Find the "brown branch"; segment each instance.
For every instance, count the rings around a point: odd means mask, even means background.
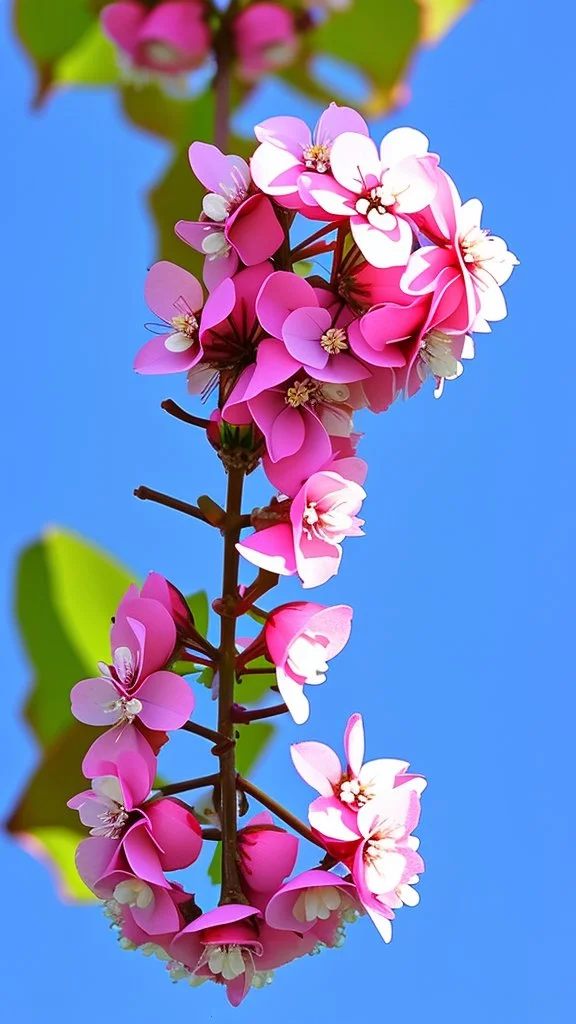
[[[234,721],[238,724],[250,724],[251,722],[263,720],[289,712],[286,703],[281,704],[266,708],[251,710],[236,705],[233,711]]]
[[[219,775],[217,773],[195,778],[176,783],[167,785],[158,788],[158,792],[164,796],[168,796],[209,786],[215,785],[219,779]]]
[[[183,730],[206,739],[214,743],[219,744],[229,739],[218,732],[200,724],[188,720],[181,728]]]
[[[221,832],[219,829],[212,827],[202,828],[202,836],[203,840],[212,841],[220,841],[222,837]]]
[[[241,776],[237,776],[237,785],[240,790],[255,799],[275,815],[282,820],[294,831],[315,845],[325,851],[325,848],[321,842],[304,823],[271,797],[252,783]]]
[[[210,525],[209,522],[198,507],[175,498],[162,492],[157,491],[145,486],[140,486],[134,490],[134,496],[142,500],[149,500],[160,504],[190,516]]]
[[[171,399],[166,399],[161,404],[161,408],[170,415],[183,422],[206,430],[210,424],[209,420],[204,418],[195,416],[189,413],[178,405]]]

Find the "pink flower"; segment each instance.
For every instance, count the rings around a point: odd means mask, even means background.
[[[362,380],[371,375],[350,353],[348,329],[355,316],[329,288],[314,288],[304,279],[292,273],[280,271],[270,275],[263,285],[258,297],[256,307],[259,320],[265,331],[273,337],[282,340],[286,350],[293,360],[292,376],[301,369],[316,380],[329,383],[344,384]]]
[[[173,619],[177,632],[184,640],[190,637],[191,631],[195,630],[194,618],[182,593],[170,582],[158,573],[150,571],[141,589],[141,597],[155,600],[164,606]]]
[[[288,208],[302,210],[309,214],[315,208],[306,206],[299,194],[298,183],[301,174],[312,171],[322,174],[329,173],[331,149],[336,138],[344,132],[353,132],[368,136],[369,130],[363,118],[354,110],[331,103],[321,116],[312,134],[304,121],[294,117],[272,117],[255,126],[255,134],[260,143],[251,160],[251,170],[255,183],[265,193],[273,196],[278,203]]]
[[[101,13],[101,23],[105,33],[128,57],[132,65],[164,73],[174,74],[191,70],[203,63],[210,49],[211,35],[206,19],[206,9],[204,4],[195,0],[166,0],[151,10],[144,3],[127,1],[108,4]]]
[[[207,978],[226,986],[228,1000],[234,1006],[239,1005],[248,993],[256,970],[256,958],[262,957],[263,947],[252,919],[261,917],[260,911],[254,907],[243,905],[227,904],[203,914],[185,927],[173,940],[170,951],[174,958],[182,963],[196,976]]]
[[[250,562],[269,571],[283,575],[299,575],[305,589],[320,585],[337,573],[342,555],[341,542],[347,536],[363,536],[362,521],[356,516],[366,495],[361,485],[368,469],[361,459],[349,458],[335,461],[325,469],[312,475],[295,496],[286,515],[287,520],[257,531],[238,544],[237,549]]]
[[[299,181],[300,195],[305,202],[317,205],[336,218],[349,217],[353,237],[362,253],[373,266],[383,268],[405,264],[411,251],[413,232],[408,217],[431,203],[436,188],[435,169],[439,159],[428,152],[428,141],[422,133],[410,128],[398,128],[387,134],[382,141],[379,152],[373,140],[356,132],[345,132],[335,140],[331,153],[331,175],[312,173],[302,175]]]
[[[264,629],[264,637],[270,658],[276,668],[276,677],[280,693],[296,723],[303,724],[309,717],[309,703],[304,691],[304,686],[323,683],[326,678],[327,662],[342,650],[349,638],[353,611],[349,606],[343,605],[329,607],[307,602],[294,602],[275,609],[267,619]]]
[[[198,339],[200,311],[203,301],[202,288],[196,279],[185,270],[167,261],[160,261],[152,266],[146,278],[145,289],[146,301],[154,313],[162,319],[169,330],[158,335],[144,345],[137,354],[134,365],[136,371],[143,374],[161,374],[188,371],[202,359],[202,349]]]
[[[462,204],[454,183],[444,172],[436,170],[438,188],[433,203],[415,218],[418,227],[439,244],[422,247],[411,255],[400,285],[410,295],[421,295],[452,287],[457,298],[453,300],[454,311],[450,325],[452,332],[464,335],[470,330],[484,332],[491,331],[487,321],[498,321],[505,318],[507,311],[501,287],[508,279],[518,261],[515,255],[508,250],[504,240],[481,228],[482,205],[478,199],[472,199]]]
[[[417,851],[418,841],[411,833],[418,823],[420,810],[419,795],[408,786],[403,785],[381,794],[377,801],[372,801],[360,808],[357,818],[357,828],[363,838],[356,851],[352,866],[352,874],[360,901],[386,943],[393,937],[390,921],[394,916],[393,909],[403,905],[416,905],[419,898],[412,886],[424,868],[424,863]]]
[[[256,347],[263,333],[256,315],[256,299],[262,285],[273,269],[269,260],[242,270],[233,277],[224,279],[209,295],[203,313],[200,334],[200,339],[205,355],[205,363],[211,367],[242,368],[254,359]]]
[[[115,767],[120,753],[129,752],[135,753],[147,767],[148,775],[148,792],[152,789],[157,770],[157,753],[167,738],[167,733],[148,730],[136,719],[131,723],[124,721],[98,736],[87,751],[82,763],[82,772],[86,778],[93,779],[102,775],[115,773]]]
[[[266,908],[265,915],[266,923],[275,929],[306,933],[316,928],[320,922],[336,922],[340,925],[347,920],[353,920],[359,908],[358,896],[353,883],[327,871],[320,869],[311,869],[289,880],[272,896]]]
[[[112,664],[99,663],[101,677],[81,681],[74,686],[71,693],[72,711],[76,718],[86,724],[112,726],[118,723],[132,723],[136,718],[149,729],[162,731],[180,728],[189,717],[194,707],[194,695],[185,680],[175,673],[163,669],[172,658],[176,641],[176,628],[171,615],[159,601],[146,598],[133,598],[130,591],[119,606],[111,632]]]
[[[267,73],[287,66],[294,60],[298,47],[298,37],[293,15],[290,11],[278,4],[266,2],[255,2],[244,8],[233,21],[234,47],[238,63],[237,68],[238,76],[246,81],[255,81]]]
[[[238,844],[239,864],[242,877],[250,893],[261,893],[268,894],[277,890],[294,868],[298,852],[298,841],[297,837],[274,825],[272,816],[265,811],[252,818],[250,822],[238,831]]]
[[[269,198],[252,189],[250,173],[247,163],[239,156],[222,154],[217,147],[201,142],[194,142],[189,149],[190,164],[195,175],[209,191],[202,202],[203,216],[199,222],[178,221],[175,228],[177,236],[207,257],[203,274],[210,291],[226,278],[233,277],[238,268],[239,260],[247,266],[253,266],[262,262],[272,255],[283,242],[284,234]]]

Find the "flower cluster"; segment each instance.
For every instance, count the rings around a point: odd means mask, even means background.
[[[290,65],[297,58],[301,37],[314,23],[316,15],[304,3],[299,11],[296,5],[287,6],[268,0],[258,0],[239,6],[236,12],[221,19],[219,9],[209,0],[119,0],[105,5],[100,15],[103,32],[118,48],[121,64],[126,74],[137,82],[153,78],[168,86],[184,83],[186,75],[207,63],[215,50],[224,46],[232,56],[237,77],[244,83],[253,83],[266,74]]]
[[[136,355],[135,369],[142,374],[185,374],[190,392],[216,398],[208,419],[194,416],[168,400],[166,410],[204,431],[229,476],[225,509],[204,494],[195,506],[144,487],[135,492],[216,527],[224,537],[223,593],[212,605],[221,622],[218,648],[199,632],[183,593],[155,572],[124,596],[112,620],[110,662],[100,664],[100,676],[79,682],[72,691],[72,711],[81,722],[109,728],[95,739],[82,764],[91,788],[70,799],[90,833],[78,848],[78,872],[102,901],[123,946],[165,960],[172,979],[223,984],[234,1006],[254,987],[263,987],[275,969],[303,955],[343,944],[345,925],[366,913],[387,943],[397,909],[418,903],[416,884],[424,867],[415,836],[425,779],[408,771],[408,762],[387,758],[364,762],[364,727],[360,714],[352,714],[345,728],[345,765],[325,743],[306,741],[292,745],[292,760],[299,775],[319,794],[308,807],[309,826],[236,771],[237,725],[287,713],[300,726],[310,717],[310,688],[325,682],[330,661],[344,649],[351,631],[352,607],[295,600],[266,611],[255,603],[285,576],[297,576],[305,590],[322,584],[338,572],[344,538],[361,535],[366,464],[358,457],[354,413],[363,408],[382,413],[400,396],[412,397],[431,376],[437,396],[473,353],[471,332],[485,332],[506,313],[501,287],[517,261],[501,239],[481,228],[479,200],[464,202],[420,131],[396,128],[377,147],[359,113],[331,103],[312,132],[295,117],[272,118],[255,127],[258,144],[250,162],[197,141],[190,148],[191,168],[206,190],[198,220],[177,222],[177,236],[204,256],[203,284],[181,267],[163,261],[152,266],[146,282],[146,300],[162,324]],[[219,771],[162,787],[155,780],[157,754],[177,728],[210,741]],[[166,875],[196,862],[204,842],[222,840],[220,905],[203,912],[192,893]],[[217,730],[190,720],[195,703],[188,677],[204,666],[219,706]],[[271,676],[283,703],[259,709],[238,704],[236,686],[253,674]],[[259,464],[276,492],[265,507],[241,512],[243,478]],[[208,825],[176,794],[211,786],[213,810]],[[300,836],[321,852],[314,866],[294,875]],[[236,624],[246,615],[261,626],[256,635],[239,639]],[[238,553],[258,570],[246,586],[238,580]],[[239,827],[251,799],[268,809]]]

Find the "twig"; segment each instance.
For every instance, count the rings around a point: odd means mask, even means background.
[[[179,793],[202,788],[216,784],[220,776],[216,773],[210,775],[194,778],[177,783],[167,785],[158,788],[158,792],[165,796],[174,795]]]
[[[161,408],[170,415],[186,423],[206,430],[210,424],[209,420],[204,418],[195,416],[189,413],[178,405],[171,399],[166,399],[161,404]]]
[[[272,707],[250,710],[237,705],[234,707],[233,712],[234,721],[238,724],[250,724],[251,722],[263,720],[283,714],[288,712],[287,704],[283,703]]]
[[[267,794],[252,783],[241,776],[237,776],[237,785],[240,790],[255,799],[275,815],[286,823],[290,828],[315,845],[324,850],[326,849],[320,841],[304,823]]]
[[[181,728],[184,731],[190,732],[192,734],[197,735],[217,744],[221,743],[224,740],[229,739],[218,732],[200,724],[188,720]]]
[[[164,493],[157,491],[145,486],[140,486],[134,490],[134,496],[142,500],[149,500],[163,505],[190,516],[212,526],[198,507],[189,503],[182,501]]]

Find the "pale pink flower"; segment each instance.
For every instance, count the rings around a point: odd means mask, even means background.
[[[202,350],[199,340],[200,313],[203,302],[202,288],[196,279],[184,269],[167,261],[160,261],[152,266],[147,276],[145,284],[145,297],[150,308],[163,322],[168,331],[164,330],[149,341],[139,350],[134,363],[134,369],[141,374],[161,374],[188,371],[202,359]]]
[[[198,977],[207,978],[226,986],[228,1001],[235,1006],[239,1005],[248,993],[255,975],[257,959],[262,956],[263,948],[254,920],[262,916],[257,907],[229,904],[220,906],[198,917],[184,928],[174,939],[170,948],[171,955]]]
[[[186,639],[190,637],[191,631],[195,630],[194,618],[182,593],[169,581],[157,572],[150,571],[140,591],[140,597],[156,600],[164,606],[171,616],[176,627],[177,634]]]
[[[353,920],[356,912],[360,909],[356,888],[352,882],[322,869],[311,869],[289,880],[273,895],[267,905],[265,913],[266,923],[275,929],[306,933],[316,928],[319,922],[331,922],[340,925],[347,920]]]
[[[268,894],[277,890],[294,868],[298,852],[298,840],[296,836],[275,825],[272,817],[267,811],[256,815],[238,831],[238,846],[239,866],[242,878],[250,893],[259,893]]]
[[[298,36],[292,12],[276,3],[266,2],[257,2],[245,7],[233,20],[234,49],[237,60],[237,73],[240,78],[249,82],[255,81],[268,73],[287,66],[293,62],[298,50]]]
[[[201,220],[197,222],[179,221],[175,227],[176,234],[185,242],[205,255],[204,279],[210,291],[226,278],[231,277],[236,273],[240,261],[247,266],[253,266],[262,262],[272,255],[283,242],[284,233],[270,200],[260,192],[254,192],[248,165],[240,156],[224,155],[217,147],[201,142],[194,142],[189,149],[190,164],[195,175],[209,192],[203,199]]]
[[[274,197],[279,204],[290,209],[304,210],[308,215],[319,209],[317,204],[308,207],[299,194],[298,183],[301,174],[312,171],[322,174],[329,173],[331,149],[336,138],[345,132],[354,132],[368,136],[369,130],[363,118],[355,110],[331,103],[321,116],[312,133],[303,120],[290,116],[272,117],[255,126],[254,131],[260,144],[251,159],[251,170],[254,181],[263,192]],[[320,210],[322,220],[326,214]]]
[[[280,693],[296,723],[303,724],[309,717],[309,702],[304,690],[304,685],[316,685],[325,682],[328,666],[327,662],[341,651],[346,644],[350,634],[353,611],[351,607],[343,605],[329,607],[308,602],[296,602],[278,607],[271,612],[264,627],[264,638],[270,659],[275,665],[277,682]]]
[[[292,500],[284,521],[257,531],[236,545],[237,549],[247,560],[260,567],[281,575],[299,575],[305,589],[320,585],[337,573],[342,555],[341,542],[348,536],[363,536],[362,523],[357,514],[366,495],[361,485],[365,478],[367,466],[361,459],[350,458],[334,461],[326,469],[312,475]]]
[[[362,253],[374,267],[383,268],[405,264],[411,251],[413,236],[410,216],[430,204],[436,189],[435,169],[439,159],[428,151],[428,141],[422,133],[410,128],[397,128],[387,134],[382,141],[379,152],[373,140],[355,132],[345,132],[335,140],[331,153],[331,174],[308,173],[300,176],[299,191],[304,202],[315,203],[334,218],[349,218],[352,235]]]
[[[411,255],[401,282],[402,289],[410,295],[419,295],[446,289],[450,284],[455,293],[453,301],[454,311],[449,326],[452,332],[464,335],[470,331],[490,332],[488,321],[499,321],[505,318],[507,311],[501,287],[509,278],[518,261],[515,255],[509,251],[503,239],[481,228],[482,204],[478,199],[472,199],[462,204],[454,183],[443,171],[437,169],[437,192],[432,204],[414,218],[419,229],[438,244],[421,247]]]
[[[210,48],[211,34],[207,21],[207,12],[205,4],[194,0],[166,0],[151,10],[148,5],[132,0],[107,4],[101,13],[101,22],[104,32],[127,56],[131,65],[166,74],[176,74],[192,70],[201,65],[207,56]]]
[[[99,663],[100,677],[83,680],[74,686],[71,693],[72,711],[77,719],[90,725],[111,726],[118,724],[130,724],[137,719],[149,729],[162,731],[180,728],[189,717],[194,707],[194,697],[191,689],[184,679],[175,673],[165,670],[173,655],[176,642],[176,628],[172,617],[165,607],[156,600],[134,597],[129,592],[119,606],[111,632],[112,664]]]

